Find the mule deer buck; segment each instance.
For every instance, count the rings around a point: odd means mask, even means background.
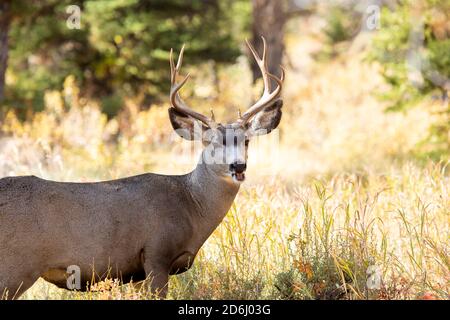
[[[95,272],[97,280],[111,272],[124,283],[138,282],[151,276],[150,291],[161,297],[166,297],[168,276],[184,272],[190,268],[199,249],[223,219],[233,202],[245,175],[248,143],[253,136],[267,133],[277,127],[281,118],[282,101],[280,97],[284,75],[282,68],[280,79],[267,71],[267,52],[266,43],[263,37],[264,47],[262,58],[247,41],[247,44],[262,72],[264,91],[261,98],[234,122],[226,125],[215,122],[213,113],[210,118],[194,111],[181,99],[179,91],[190,75],[177,82],[183,57],[184,46],[181,51],[176,66],[170,53],[171,84],[169,116],[172,126],[179,135],[188,140],[202,139],[204,147],[200,160],[193,171],[184,175],[163,175],[150,173],[116,180],[92,183],[67,183],[44,180],[34,176],[7,177],[0,180],[0,294],[8,293],[7,298],[17,298],[40,277],[62,288],[67,288],[67,267],[73,265],[79,266],[82,290],[87,290]],[[196,128],[201,128],[200,135]]]

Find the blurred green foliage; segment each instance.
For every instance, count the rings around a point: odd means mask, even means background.
[[[323,49],[317,56],[318,60],[326,62],[342,53],[346,51],[346,44],[356,36],[360,30],[362,17],[361,13],[356,10],[354,6],[348,6],[331,4],[323,14],[325,22],[324,29],[323,27],[324,43]]]
[[[8,70],[13,83],[6,89],[6,103],[19,111],[37,111],[43,107],[44,90],[61,89],[66,76],[73,75],[80,86],[82,95],[100,100],[105,112],[111,116],[115,114],[125,96],[140,97],[140,103],[147,104],[168,91],[169,83],[168,56],[171,47],[177,52],[185,42],[189,53],[184,64],[198,64],[212,58],[216,63],[233,63],[240,53],[239,46],[244,36],[242,32],[247,26],[251,8],[247,0],[195,0],[191,1],[173,0],[115,0],[103,1],[81,0],[38,0],[34,1],[18,0],[12,2],[13,20],[10,32],[10,56]],[[78,5],[81,10],[81,29],[71,29],[65,24],[70,15],[66,10],[69,5]]]
[[[381,29],[375,36],[369,58],[380,63],[382,67],[382,74],[387,82],[391,85],[391,90],[385,94],[384,98],[390,102],[390,110],[401,110],[412,105],[430,93],[443,90],[444,82],[450,78],[450,25],[448,21],[450,9],[450,0],[427,0],[425,1],[403,1],[394,11],[384,8],[381,14]],[[423,17],[423,28],[419,22]]]
[[[328,44],[336,44],[340,42],[350,40],[356,33],[359,29],[359,20],[354,18],[358,14],[354,9],[341,6],[332,6],[328,11],[326,17],[326,24],[324,28],[324,33]]]
[[[399,2],[394,11],[384,7],[381,13],[381,29],[375,35],[368,58],[372,61],[377,61],[381,66],[381,72],[386,82],[390,85],[388,90],[380,93],[380,97],[387,102],[389,111],[400,111],[416,105],[426,97],[434,97],[441,102],[441,108],[435,112],[444,114],[431,130],[427,145],[431,142],[434,146],[428,154],[438,159],[444,154],[448,155],[450,151],[450,109],[448,103],[448,92],[450,88],[450,0],[425,0],[415,1],[407,0]]]

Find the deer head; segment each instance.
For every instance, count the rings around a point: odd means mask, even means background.
[[[255,103],[243,114],[238,113],[238,119],[232,123],[224,124],[216,122],[213,111],[210,117],[196,112],[185,103],[179,95],[179,91],[189,78],[189,74],[177,83],[184,53],[184,45],[180,52],[177,64],[174,64],[173,51],[170,52],[171,83],[170,100],[172,106],[169,110],[170,121],[175,131],[183,138],[189,140],[201,140],[205,148],[201,159],[209,164],[216,174],[223,177],[232,179],[234,183],[240,183],[245,180],[248,144],[252,137],[269,133],[278,126],[282,114],[281,110],[283,103],[280,97],[284,76],[284,70],[281,66],[281,79],[267,71],[267,46],[265,40],[262,36],[263,46],[263,53],[261,58],[252,45],[247,40],[246,42],[256,61],[261,71],[264,85],[264,90],[260,99]],[[271,89],[272,79],[276,84],[276,89]]]

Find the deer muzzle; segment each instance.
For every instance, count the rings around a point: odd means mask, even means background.
[[[235,162],[231,164],[230,165],[230,171],[233,178],[234,179],[237,181],[241,182],[245,180],[245,177],[246,163],[241,163]]]

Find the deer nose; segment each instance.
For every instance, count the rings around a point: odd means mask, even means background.
[[[235,162],[231,164],[230,165],[230,170],[233,171],[237,173],[241,173],[245,171],[246,169],[246,163],[241,163]]]

